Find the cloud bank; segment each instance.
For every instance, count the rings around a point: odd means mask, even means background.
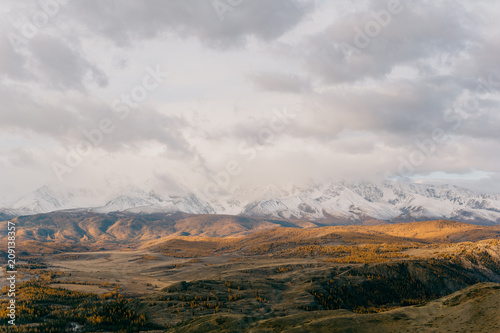
[[[499,122],[500,74],[499,5],[488,1],[367,1],[358,3],[293,0],[189,1],[76,1],[56,0],[20,2],[9,0],[0,4],[0,105],[0,200],[9,201],[44,184],[61,183],[66,186],[88,186],[116,191],[128,185],[155,188],[168,193],[202,189],[215,183],[221,193],[232,188],[277,183],[299,183],[322,179],[375,180],[390,179],[454,183],[484,192],[500,192]]]

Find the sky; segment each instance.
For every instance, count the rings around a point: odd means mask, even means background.
[[[373,181],[391,180],[455,184],[486,193],[500,193],[500,24],[500,2],[488,1],[415,1],[229,0],[148,0],[57,0],[23,1],[7,0],[0,2],[0,201],[11,201],[43,185],[100,189],[104,191],[119,191],[132,186],[169,194],[180,194],[194,190],[215,194],[252,186],[275,184],[301,184],[322,180]]]

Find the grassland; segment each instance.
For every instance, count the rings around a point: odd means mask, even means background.
[[[435,221],[387,226],[328,227],[307,229],[295,228],[277,228],[237,237],[220,237],[180,236],[120,247],[104,248],[98,243],[51,243],[29,240],[21,243],[22,259],[18,267],[20,277],[23,281],[19,286],[19,332],[63,332],[70,329],[82,332],[104,331],[123,332],[157,331],[178,332],[370,332],[406,332],[406,328],[432,332],[449,326],[454,331],[467,332],[459,327],[478,329],[498,327],[498,314],[490,309],[498,304],[498,284],[500,280],[500,245],[498,228],[473,226],[447,221]],[[451,309],[456,308],[463,312],[471,311],[472,303],[486,316],[482,321],[473,316],[453,316]],[[0,295],[1,302],[6,303],[5,287]],[[5,312],[0,317],[5,325]],[[0,332],[7,330],[1,325]]]

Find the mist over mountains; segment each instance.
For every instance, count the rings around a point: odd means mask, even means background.
[[[194,193],[181,196],[160,195],[154,192],[135,189],[122,193],[108,200],[97,197],[93,191],[84,189],[73,190],[44,186],[30,193],[13,203],[0,209],[0,217],[7,218],[23,215],[30,215],[69,210],[90,212],[104,214],[115,212],[121,212],[139,214],[172,213],[236,215],[253,217],[316,221],[329,224],[350,224],[411,221],[438,219],[451,219],[457,221],[488,225],[500,223],[500,196],[492,194],[480,194],[458,186],[388,182],[380,184],[365,182],[333,182],[312,184],[306,187],[292,186],[285,187],[271,186],[264,188],[247,189],[243,192],[222,195],[210,198]]]

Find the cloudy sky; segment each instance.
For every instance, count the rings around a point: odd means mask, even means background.
[[[500,2],[487,1],[343,1],[301,0],[148,0],[59,0],[25,1],[7,0],[0,2],[0,201],[10,201],[45,184],[118,190],[131,186],[147,187],[164,193],[179,193],[193,188],[202,190],[215,184],[218,189],[275,183],[297,184],[312,180],[373,180],[392,179],[421,182],[448,182],[483,192],[500,192],[500,61]]]

